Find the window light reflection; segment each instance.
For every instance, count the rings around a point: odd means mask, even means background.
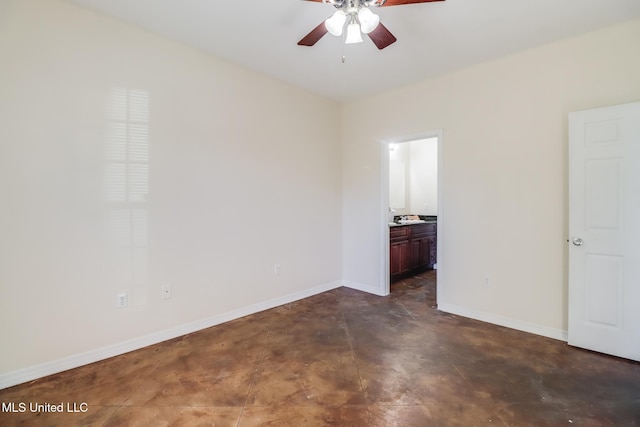
[[[108,206],[107,219],[107,229],[116,264],[115,292],[129,292],[129,306],[138,307],[145,305],[147,293],[145,289],[148,283],[148,216],[147,197],[149,193],[149,163],[150,157],[149,122],[149,91],[114,87],[110,93],[106,134],[106,144],[104,178],[104,199]]]

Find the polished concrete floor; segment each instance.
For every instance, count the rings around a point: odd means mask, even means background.
[[[26,403],[74,404],[87,412],[42,413],[0,413],[0,425],[93,426],[527,426],[640,426],[640,364],[569,347],[565,343],[438,312],[435,308],[435,271],[394,284],[391,297],[381,298],[342,288],[101,362],[0,391],[0,402]]]

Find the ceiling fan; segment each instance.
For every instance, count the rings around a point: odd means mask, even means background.
[[[331,17],[321,23],[296,44],[303,46],[313,46],[328,32],[335,36],[342,36],[345,24],[347,24],[347,31],[345,39],[346,44],[363,42],[361,33],[365,33],[379,49],[383,49],[395,42],[397,38],[380,22],[380,18],[371,11],[371,7],[395,6],[408,4],[432,2],[446,0],[304,0],[332,4],[337,10]]]

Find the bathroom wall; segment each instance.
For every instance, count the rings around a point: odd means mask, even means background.
[[[395,215],[437,215],[437,181],[438,175],[437,138],[430,138],[390,144],[389,161],[389,203]]]
[[[412,141],[408,143],[410,150],[410,168],[409,172],[410,198],[411,213],[417,215],[437,215],[438,203],[438,196],[437,192],[438,184],[438,167],[437,138],[430,138]]]

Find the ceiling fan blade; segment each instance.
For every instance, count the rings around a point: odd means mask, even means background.
[[[409,4],[423,3],[441,1],[446,1],[444,0],[388,0],[380,7],[393,6]],[[308,0],[311,1],[318,1],[316,0]]]
[[[382,23],[379,23],[377,27],[371,32],[368,35],[376,46],[381,50],[385,48],[398,40],[396,38]]]
[[[323,21],[309,33],[296,44],[303,46],[312,46],[316,44],[328,31],[325,26],[325,22]]]

